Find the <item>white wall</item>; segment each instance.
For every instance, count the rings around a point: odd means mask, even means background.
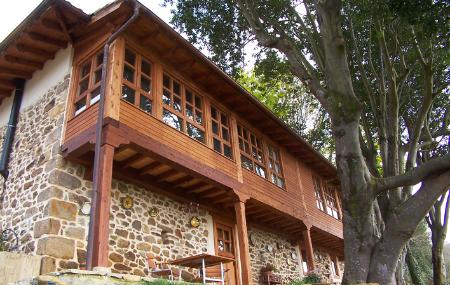
[[[21,111],[34,104],[53,86],[64,78],[64,76],[71,72],[73,53],[73,48],[70,46],[57,52],[54,59],[47,61],[42,69],[33,73],[32,78],[26,81],[23,99],[22,100]],[[14,90],[10,97],[4,99],[0,107],[0,127],[5,126],[8,122],[14,94]]]
[[[214,225],[212,216],[209,214],[206,215],[207,223],[208,234],[207,241],[208,239],[207,248],[207,253],[210,254],[215,255],[215,248],[214,229]]]

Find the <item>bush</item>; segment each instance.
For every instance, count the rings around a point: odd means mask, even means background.
[[[298,280],[290,282],[289,285],[297,285],[310,284],[314,284],[321,283],[322,282],[321,278],[318,274],[314,273],[309,273],[308,275],[301,280]]]
[[[190,285],[199,284],[197,283],[179,282],[172,282],[168,280],[164,279],[158,279],[160,280],[149,281],[145,281],[141,284],[144,285]]]

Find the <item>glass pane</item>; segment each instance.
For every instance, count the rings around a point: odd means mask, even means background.
[[[182,130],[182,128],[183,120],[174,114],[170,112],[165,109],[163,109],[163,121],[170,126],[180,131]]]
[[[148,97],[141,95],[140,96],[140,108],[146,112],[149,113],[153,112],[152,111],[152,102]]]
[[[134,90],[123,84],[122,87],[122,98],[127,101],[134,104],[135,100],[135,90]]]
[[[215,138],[213,140],[214,150],[218,152],[222,153],[222,151],[221,142]]]
[[[220,251],[224,251],[225,247],[224,249],[224,242],[221,240],[219,240],[218,243],[218,250]]]
[[[231,147],[228,147],[230,146],[224,144],[224,155],[228,157],[228,158],[232,158],[232,152]]]
[[[211,114],[212,118],[216,119],[217,121],[218,115],[217,109],[216,109],[213,107],[211,107]]]
[[[193,120],[194,119],[193,108],[192,106],[188,105],[186,107],[186,115],[189,119]]]
[[[242,167],[246,168],[246,169],[254,171],[253,170],[253,162],[249,159],[246,157],[242,155],[241,156],[241,161]]]
[[[92,105],[99,101],[100,97],[100,87],[95,88],[91,93],[91,96],[90,105]]]
[[[96,67],[100,66],[103,62],[103,52],[101,52],[101,53],[97,55],[96,60]]]
[[[79,90],[78,95],[82,94],[88,89],[89,81],[89,77],[85,78],[87,79],[82,80],[79,84]]]
[[[124,79],[129,81],[130,82],[134,82],[134,69],[133,69],[127,65],[125,65],[124,68],[123,77]]]
[[[100,81],[101,79],[102,74],[102,70],[101,68],[95,71],[94,79],[94,83],[96,83]]]
[[[192,93],[190,91],[186,91],[186,101],[192,104],[193,102],[192,97],[193,99]]]
[[[221,114],[221,121],[222,125],[228,126],[227,119],[227,117],[225,115]]]
[[[141,66],[141,72],[149,76],[151,76],[151,64],[148,62],[144,60],[142,60],[141,63],[142,63]]]
[[[187,126],[187,132],[189,136],[199,141],[204,143],[205,139],[204,132],[198,128],[194,126],[193,125],[188,123]]]
[[[195,96],[195,106],[200,109],[201,109],[202,104],[201,103],[201,98],[197,96]]]
[[[255,170],[256,174],[258,174],[260,176],[265,178],[266,177],[265,170],[264,168],[256,164],[255,166]]]
[[[277,177],[277,185],[282,188],[284,188],[284,179],[283,179],[279,177]]]
[[[88,62],[82,66],[81,70],[81,74],[80,78],[82,78],[89,74],[90,72],[91,63],[90,61]]]
[[[170,94],[171,95],[169,91],[165,89],[163,91],[163,95],[162,97],[163,103],[167,105],[171,105],[171,98]]]
[[[277,178],[275,174],[272,174],[271,177],[271,182],[275,184],[277,184]]]
[[[197,123],[201,125],[203,124],[203,119],[202,112],[196,111],[196,115],[195,118]]]
[[[125,61],[129,63],[134,66],[135,65],[136,55],[131,51],[127,49],[126,48],[125,55]]]
[[[174,102],[173,106],[175,110],[181,112],[182,108],[181,110],[181,98],[177,97],[174,97]]]
[[[150,80],[143,76],[141,76],[141,89],[142,89],[147,92],[150,93],[151,88],[151,84]]]
[[[212,124],[212,129],[213,133],[219,135],[219,127],[217,123],[213,121]]]
[[[75,103],[75,116],[79,114],[85,110],[86,108],[86,98],[84,98]]]
[[[170,77],[165,74],[164,73],[163,80],[163,86],[170,89],[170,81],[171,81]]]
[[[223,128],[222,129],[222,138],[227,141],[229,141],[229,133],[227,129]]]
[[[180,94],[180,84],[177,82],[173,82],[173,89],[174,93],[179,94]]]
[[[281,168],[279,164],[277,163],[275,163],[275,171],[279,174],[281,174]]]

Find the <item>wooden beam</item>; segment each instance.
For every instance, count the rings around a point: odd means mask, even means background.
[[[52,59],[54,56],[54,52],[50,52],[46,50],[38,48],[24,44],[17,44],[16,46],[19,51],[24,52],[35,55],[41,57],[45,59]]]
[[[163,181],[179,173],[179,171],[175,169],[170,169],[156,176],[155,177],[156,181]]]
[[[41,62],[27,59],[22,57],[18,57],[6,55],[4,58],[5,58],[5,60],[11,63],[22,65],[29,67],[40,69],[42,69],[44,64]]]
[[[31,73],[26,71],[13,68],[1,67],[0,70],[0,74],[6,75],[14,77],[18,77],[22,78],[27,79],[31,78]]]
[[[216,191],[212,191],[212,192],[201,196],[203,200],[204,199],[207,199],[219,196],[224,194],[225,192],[226,194],[226,191],[221,189],[213,189]]]
[[[247,226],[245,208],[245,203],[242,201],[237,201],[234,205],[236,220],[237,234],[239,242],[239,261],[242,283],[248,285],[252,285],[253,283],[251,271],[250,258],[249,247]]]
[[[41,23],[45,28],[60,32],[60,33],[64,32],[61,30],[60,24],[56,21],[49,19],[43,19],[42,18]]]
[[[161,165],[161,163],[157,161],[155,161],[153,162],[148,165],[144,167],[140,170],[140,175],[144,175],[148,173],[157,167]]]
[[[60,48],[65,48],[67,45],[68,44],[64,41],[50,37],[49,36],[34,32],[32,32],[28,33],[29,36],[32,40],[40,42],[54,46]]]
[[[314,255],[311,237],[310,230],[310,228],[308,228],[303,231],[303,239],[305,243],[305,247],[307,258],[306,256],[309,271],[314,271],[315,269]]]
[[[3,89],[15,89],[15,85],[12,81],[6,80],[0,80],[0,88]]]
[[[128,158],[121,162],[123,166],[123,168],[127,168],[134,164],[134,163],[138,162],[142,160],[145,156],[141,155],[143,154],[137,153],[132,156]]]
[[[171,182],[173,184],[176,186],[178,186],[192,179],[193,179],[193,177],[188,175],[181,177]]]
[[[93,229],[93,243],[91,249],[93,253],[91,262],[92,268],[97,267],[108,267],[108,256],[109,234],[110,203],[111,197],[112,172],[114,152],[114,147],[110,145],[106,144],[101,147],[99,173],[93,175],[97,175],[98,179],[94,179],[94,183],[97,183],[97,194],[96,205],[92,206],[97,208],[93,220],[94,224]]]

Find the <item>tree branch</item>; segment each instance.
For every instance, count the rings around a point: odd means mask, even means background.
[[[385,178],[376,178],[375,195],[377,195],[388,190],[399,187],[406,186],[414,185],[422,181],[432,174],[439,173],[450,169],[450,154],[430,160],[421,165],[410,170],[401,175],[393,176]]]

